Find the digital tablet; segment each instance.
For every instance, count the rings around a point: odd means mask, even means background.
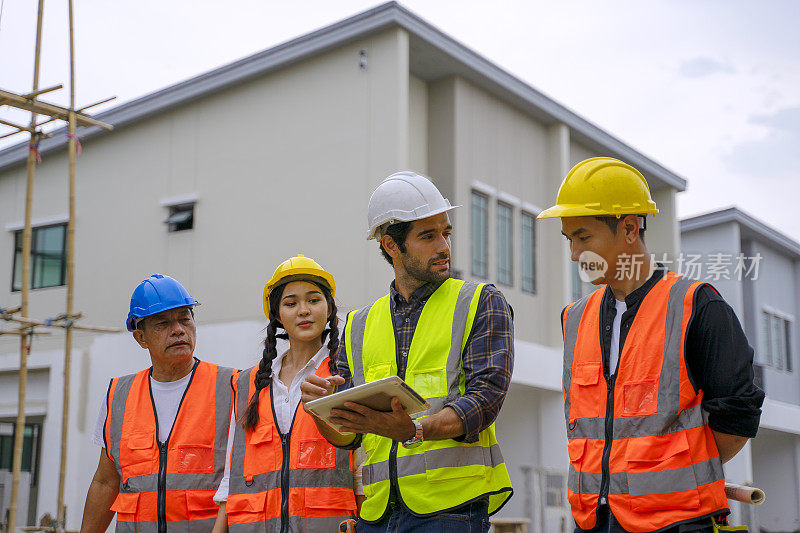
[[[324,420],[336,430],[341,432],[338,425],[330,421],[330,410],[336,408],[344,408],[344,403],[349,401],[363,405],[375,410],[388,412],[392,410],[390,401],[394,397],[398,397],[406,411],[410,415],[424,411],[430,408],[429,403],[399,377],[395,375],[368,383],[312,401],[305,403],[305,409]]]

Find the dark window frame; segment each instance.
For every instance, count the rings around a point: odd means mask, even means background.
[[[472,189],[470,197],[470,222],[471,226],[470,231],[471,240],[470,257],[470,266],[472,276],[484,279],[488,279],[489,275],[489,196],[479,191]],[[482,241],[482,256],[479,261],[482,265],[483,271],[481,272],[476,270],[476,247],[478,243],[475,237],[478,230],[475,226],[476,220],[476,208],[482,208],[483,222]],[[482,201],[482,206],[475,205],[476,198]]]
[[[523,210],[520,217],[520,225],[521,249],[520,258],[521,262],[520,266],[521,270],[521,291],[534,295],[537,294],[536,285],[537,278],[536,245],[536,215]],[[531,246],[530,251],[526,250],[526,225],[525,227],[526,219],[530,220]],[[530,261],[531,275],[529,280],[526,276],[526,258]],[[530,281],[530,285],[525,284]]]
[[[31,265],[30,290],[34,290],[64,286],[66,282],[67,258],[67,222],[59,223],[33,227],[32,230],[30,257]],[[44,252],[37,251],[37,235],[39,231],[55,228],[59,227],[63,229],[61,253],[58,257],[51,256]],[[61,264],[59,279],[59,283],[46,285],[37,285],[38,264],[37,259],[38,257],[49,259],[57,259]],[[15,287],[15,281],[17,278],[17,268],[18,258],[22,259],[23,229],[14,231],[14,251],[12,258],[11,292],[20,292],[22,288],[22,264],[19,260],[19,287]]]
[[[498,201],[497,206],[496,220],[497,226],[497,278],[499,284],[510,287],[514,287],[514,278],[515,274],[514,263],[514,206],[506,202]],[[502,234],[505,229],[508,229],[507,242],[508,246],[506,251],[502,249],[504,240]],[[503,252],[507,252],[508,256],[505,262]],[[507,269],[502,269],[503,263],[507,263]],[[507,279],[502,277],[507,274]],[[507,213],[507,220],[505,216]]]

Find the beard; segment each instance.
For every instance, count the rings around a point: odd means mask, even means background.
[[[451,267],[449,264],[447,270],[442,272],[435,272],[432,267],[434,262],[440,261],[444,259],[450,260],[449,254],[441,254],[433,258],[426,262],[406,254],[401,255],[403,265],[408,275],[421,282],[427,283],[430,282],[441,282],[449,278],[451,274]]]

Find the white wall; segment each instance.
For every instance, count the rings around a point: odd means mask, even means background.
[[[753,443],[753,472],[755,485],[763,489],[767,496],[765,503],[755,509],[762,530],[770,532],[787,532],[800,530],[800,498],[798,472],[798,442],[798,437],[762,429]]]

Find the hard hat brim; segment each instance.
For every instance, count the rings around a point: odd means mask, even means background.
[[[423,217],[417,217],[412,214],[405,216],[400,215],[376,225],[367,232],[366,240],[380,240],[378,233],[381,227],[397,223],[407,222],[411,222],[428,218],[462,207],[461,205],[451,206],[453,205],[428,213]]]
[[[595,208],[588,207],[584,205],[558,205],[558,204],[541,212],[537,217],[539,219],[576,217],[587,216],[619,216],[632,214],[636,215],[657,214],[659,209],[654,208],[632,209],[622,209],[610,211],[599,207]]]

